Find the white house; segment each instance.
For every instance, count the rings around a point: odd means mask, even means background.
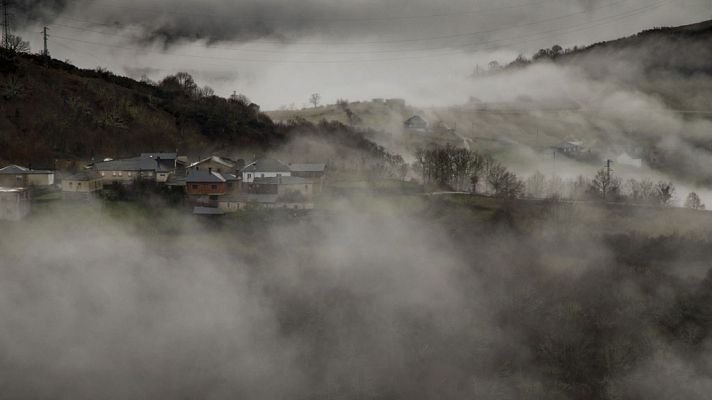
[[[4,220],[17,221],[25,217],[30,211],[30,199],[29,190],[25,188],[4,188],[0,187],[0,220]]]
[[[250,183],[254,182],[255,178],[273,178],[291,176],[291,170],[289,166],[277,160],[269,159],[262,159],[251,163],[244,167],[241,172],[243,183]]]
[[[642,166],[642,159],[638,159],[634,158],[627,153],[628,152],[624,152],[621,154],[615,159],[617,164],[630,166],[632,167],[641,168]]]

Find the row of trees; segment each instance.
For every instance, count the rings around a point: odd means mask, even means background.
[[[574,200],[602,200],[668,207],[674,205],[676,188],[672,182],[664,181],[655,182],[649,179],[630,179],[624,182],[619,178],[609,174],[605,169],[600,169],[592,179],[582,176],[573,179],[565,180],[557,176],[549,178],[537,171],[524,181],[526,197],[538,199],[551,198],[560,198]],[[687,208],[702,210],[706,207],[695,192],[690,192],[683,205]]]
[[[425,150],[421,149],[416,152],[416,160],[413,166],[416,172],[420,173],[425,183],[449,190],[490,193],[499,197],[513,198],[520,197],[524,194],[524,183],[512,172],[490,157],[471,150],[457,148],[450,146],[442,148]]]
[[[523,180],[491,157],[471,150],[446,146],[447,147],[417,151],[413,169],[422,176],[424,182],[444,190],[466,191],[489,194],[499,197],[510,198],[527,197],[537,199],[554,198],[576,200],[597,200],[621,202],[669,207],[675,204],[675,187],[672,182],[662,181],[655,182],[649,179],[630,179],[624,182],[610,171],[605,168],[600,169],[592,179],[581,175],[574,179],[565,180],[558,176],[548,178],[538,171]],[[706,209],[697,193],[691,192],[686,199],[683,206],[693,209]]]

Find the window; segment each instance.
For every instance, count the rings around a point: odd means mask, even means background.
[[[247,176],[248,181],[250,178],[251,180],[252,175],[253,174],[248,173]]]
[[[212,186],[211,184],[211,189],[213,190],[217,190],[217,185],[213,184]]]
[[[116,171],[112,171],[112,176],[114,177],[118,176],[117,175]]]
[[[193,184],[192,187],[193,190],[197,190],[198,189],[198,185],[197,184]]]
[[[73,186],[73,182],[70,181],[68,184],[71,188]]]
[[[121,177],[123,173],[122,171],[119,171],[118,174],[119,177]]]
[[[81,186],[81,182],[80,182],[77,184],[78,188],[82,187]]]
[[[128,172],[128,177],[132,177],[132,172]]]
[[[105,172],[101,171],[103,172],[100,173],[103,178],[105,176]]]

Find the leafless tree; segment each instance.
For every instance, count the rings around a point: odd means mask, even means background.
[[[320,102],[321,98],[320,94],[316,93],[313,93],[309,98],[309,103],[313,105],[314,108],[317,108]]]
[[[2,47],[9,50],[16,52],[20,52],[25,53],[30,52],[30,46],[28,41],[24,41],[20,36],[14,35],[11,34],[3,40]]]

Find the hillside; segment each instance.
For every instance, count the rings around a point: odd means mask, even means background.
[[[0,164],[15,163],[41,168],[55,168],[60,160],[84,160],[94,158],[131,156],[141,152],[176,150],[193,157],[217,151],[252,155],[282,149],[298,138],[327,145],[331,151],[312,156],[330,159],[336,151],[349,150],[359,157],[389,159],[390,155],[366,138],[371,133],[339,124],[311,124],[303,120],[286,124],[275,123],[244,96],[237,96],[227,99],[213,95],[210,88],[199,88],[190,75],[182,73],[167,77],[158,83],[138,81],[117,75],[103,69],[85,70],[55,59],[46,59],[38,55],[20,54],[2,50],[0,57]]]
[[[563,49],[559,46],[540,50],[534,54],[531,60],[520,58],[507,65],[504,70],[516,69],[543,62],[553,62],[560,65],[567,65],[579,67],[592,79],[615,81],[619,83],[657,96],[672,108],[689,111],[705,110],[711,112],[709,95],[712,90],[712,20],[678,27],[669,27],[646,30],[635,35],[611,41],[596,43],[588,46]]]

